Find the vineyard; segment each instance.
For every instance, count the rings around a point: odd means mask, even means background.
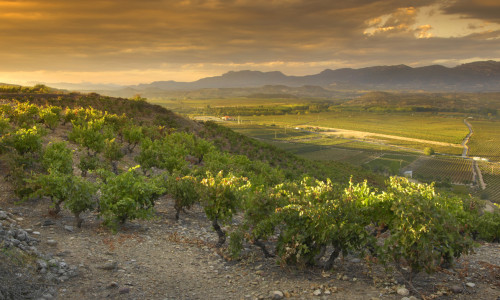
[[[300,158],[267,144],[250,139],[212,122],[198,123],[189,122],[164,109],[149,104],[141,99],[100,99],[100,95],[75,95],[66,100],[60,94],[56,99],[39,97],[27,99],[20,95],[21,101],[4,100],[0,108],[0,150],[8,181],[19,201],[45,201],[52,205],[47,215],[56,216],[63,210],[71,211],[76,227],[85,229],[85,219],[98,217],[102,224],[101,230],[120,231],[125,224],[139,220],[157,218],[155,206],[159,198],[168,195],[174,199],[173,209],[178,220],[183,218],[183,212],[196,205],[201,207],[214,232],[213,245],[225,256],[237,261],[245,244],[258,246],[265,257],[277,256],[280,265],[318,266],[331,271],[338,257],[351,255],[385,264],[394,264],[409,285],[415,275],[423,271],[431,273],[452,263],[453,259],[473,250],[473,235],[497,241],[498,235],[486,235],[482,220],[490,215],[480,215],[478,199],[439,194],[432,185],[414,183],[404,178],[392,177],[384,183],[382,178],[366,170],[335,162],[314,162]],[[465,183],[472,180],[470,161],[455,159],[429,159],[418,164],[415,174],[438,174],[455,182]],[[381,158],[396,164],[410,163],[413,157],[392,155]],[[128,114],[116,114],[126,108]],[[370,153],[374,165],[376,156]],[[316,147],[334,147],[306,144]]]
[[[460,158],[448,158],[426,157],[420,157],[419,159],[405,169],[406,170],[412,170],[414,178],[421,179],[428,182],[432,181],[447,182],[454,184],[471,184],[473,180],[472,161]]]
[[[394,139],[381,137],[377,136],[372,137],[376,141],[378,141],[388,145],[399,147],[403,149],[407,149],[407,151],[423,151],[426,147],[430,147],[434,149],[438,153],[442,153],[454,155],[461,155],[463,147],[458,145],[452,146],[445,146],[436,144],[411,141],[399,139]]]
[[[322,120],[318,117],[322,114],[315,114],[316,120],[310,115],[289,116],[284,118],[300,120],[311,120],[306,127],[294,128],[291,123],[278,128],[280,116],[267,117],[268,122],[272,122],[270,126],[263,125],[235,124],[226,121],[224,124],[243,134],[264,140],[278,147],[308,159],[326,161],[338,161],[360,166],[364,168],[380,174],[391,175],[401,174],[405,170],[412,170],[415,178],[428,182],[438,182],[438,186],[464,185],[477,184],[473,174],[471,161],[455,157],[439,157],[432,158],[422,157],[409,168],[404,168],[411,162],[403,158],[391,159],[388,155],[408,154],[415,159],[415,154],[423,153],[425,149],[432,148],[433,152],[459,156],[462,152],[462,147],[458,144],[447,145],[428,142],[428,143],[374,135],[360,136],[339,135],[334,131],[334,135],[323,127],[315,127],[310,125],[318,124],[325,125],[328,120]],[[472,119],[474,133],[468,144],[469,148],[469,156],[478,156],[495,161],[500,144],[497,121],[476,120]],[[486,172],[483,176],[487,189],[478,196],[498,202],[497,190],[500,186],[495,174],[490,174]],[[434,127],[436,123],[430,121],[443,120],[450,122],[458,122],[462,118],[450,116],[436,117],[421,115],[419,125]],[[461,194],[467,194],[472,191],[454,186],[452,190],[457,190]],[[398,124],[400,116],[396,115],[387,122]],[[377,114],[373,114],[368,119],[375,123]],[[461,130],[467,127],[458,123],[453,126],[456,126]],[[387,130],[386,124],[377,124]],[[252,124],[257,121],[252,118]],[[259,117],[261,122],[266,120]],[[426,122],[431,124],[421,125]]]
[[[489,159],[489,160],[497,162],[500,161],[500,122],[492,120],[473,120],[469,120],[473,128],[474,132],[468,144],[469,150],[468,156],[475,156]]]
[[[368,140],[364,141],[323,134],[321,131],[309,131],[315,128],[307,129],[284,128],[275,126],[251,125],[245,125],[226,123],[224,125],[238,132],[253,138],[260,139],[305,158],[313,160],[319,160],[326,161],[330,160],[344,162],[356,165],[360,165],[384,153],[397,153],[406,152],[405,150],[390,144],[385,144],[372,140]],[[406,151],[411,152],[410,148]]]
[[[485,198],[497,203],[500,203],[500,165],[497,163],[490,163],[482,162],[477,164],[481,171],[484,181],[486,185],[486,189],[484,191],[480,191],[480,197]]]
[[[364,164],[366,167],[375,172],[382,173],[390,175],[398,175],[401,173],[401,169],[405,167],[414,161],[417,157],[413,155],[402,155],[388,154],[384,154]]]
[[[243,123],[275,125],[293,127],[301,125],[346,129],[359,131],[376,133],[441,142],[456,144],[460,144],[469,131],[461,119],[424,113],[405,114],[389,113],[335,112],[322,112],[316,113],[297,115],[271,116],[255,116],[242,118]]]

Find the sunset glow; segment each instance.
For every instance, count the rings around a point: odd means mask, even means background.
[[[358,67],[401,64],[420,66],[440,63],[450,67],[473,59],[486,60],[500,60],[500,2],[483,0],[455,1],[408,1],[404,0],[380,1],[369,0],[347,1],[291,0],[287,1],[213,0],[81,1],[48,0],[44,1],[0,1],[0,82],[24,84],[37,81],[50,82],[97,82],[129,84],[159,80],[189,81],[230,71],[248,69],[266,71],[278,70],[289,75],[313,74],[328,68]]]

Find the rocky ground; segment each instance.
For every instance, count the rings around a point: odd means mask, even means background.
[[[287,298],[300,299],[412,299],[424,297],[428,299],[500,299],[500,245],[484,243],[479,246],[474,254],[460,258],[454,269],[442,271],[432,275],[422,274],[415,278],[414,285],[421,294],[410,293],[397,273],[352,257],[345,257],[338,260],[331,272],[325,272],[320,269],[301,269],[293,267],[281,267],[275,258],[264,258],[259,249],[252,245],[248,245],[240,261],[231,261],[224,258],[225,254],[214,247],[216,235],[212,230],[200,207],[195,207],[176,222],[170,198],[162,198],[156,206],[158,215],[152,220],[127,223],[116,235],[103,227],[94,214],[87,214],[81,230],[73,226],[73,216],[65,210],[56,219],[48,214],[49,202],[44,199],[17,204],[4,183],[0,205],[0,243],[3,247],[0,268],[0,278],[18,288],[17,292],[26,294],[12,298],[53,299],[273,299]],[[30,254],[29,265],[31,269],[8,272],[8,259],[13,257],[13,249]],[[9,299],[5,292],[6,283],[0,290],[0,299]]]

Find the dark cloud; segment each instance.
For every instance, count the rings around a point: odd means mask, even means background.
[[[500,1],[496,0],[458,0],[452,2],[443,8],[444,12],[451,14],[458,14],[464,17],[470,18],[474,18],[487,21],[496,23],[500,23]]]
[[[353,66],[373,64],[407,63],[421,61],[423,56],[428,61],[450,56],[463,57],[471,56],[500,57],[498,39],[479,35],[456,39],[418,39],[414,28],[415,14],[420,7],[442,2],[435,0],[413,1],[405,0],[364,0],[342,1],[310,0],[168,0],[77,1],[57,0],[33,1],[0,1],[0,71],[31,70],[56,70],[93,71],[142,69],[158,69],[167,64],[227,64],[264,63],[276,61],[287,62],[298,62],[345,61]],[[497,20],[500,15],[496,1],[458,1],[444,8],[447,14],[455,13],[491,21]],[[383,15],[390,15],[385,21],[377,25],[382,28],[395,28],[372,36],[366,36],[367,22]],[[475,44],[467,45],[472,39]]]

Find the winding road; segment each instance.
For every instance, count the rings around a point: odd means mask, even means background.
[[[473,130],[471,124],[466,120],[468,119],[464,119],[464,124],[468,127],[469,131],[468,135],[465,137],[461,145],[463,146],[463,150],[462,157],[465,158],[467,157],[468,151],[469,149],[467,145],[468,142],[473,133]]]

